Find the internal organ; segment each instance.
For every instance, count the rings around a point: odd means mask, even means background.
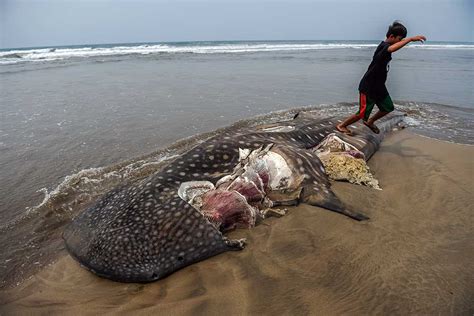
[[[215,188],[210,182],[206,185],[208,192],[202,192],[202,181],[181,183],[180,196],[198,210],[221,231],[226,231],[240,227],[253,227],[260,216],[262,219],[273,203],[267,196],[273,191],[291,191],[292,187],[296,185],[296,176],[289,167],[283,156],[278,153],[270,151],[271,145],[242,155],[238,164],[231,175],[226,176],[217,181]],[[198,186],[200,191],[196,194]]]

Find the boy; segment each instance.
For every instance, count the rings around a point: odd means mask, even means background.
[[[350,116],[344,121],[336,126],[337,130],[348,135],[353,135],[347,126],[356,122],[363,118],[363,123],[375,133],[379,134],[379,130],[374,122],[394,110],[393,103],[385,86],[388,71],[392,53],[400,49],[410,42],[417,41],[423,42],[427,39],[422,35],[406,38],[407,30],[400,22],[396,21],[389,27],[386,35],[386,39],[379,44],[373,56],[373,59],[361,81],[359,87],[359,111],[355,114]],[[380,110],[369,119],[370,114],[375,103]]]

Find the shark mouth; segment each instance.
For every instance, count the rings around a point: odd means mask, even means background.
[[[312,150],[317,154],[324,166],[326,172],[330,179],[337,180],[347,181],[351,183],[365,185],[380,190],[378,180],[374,178],[366,162],[366,158],[363,152],[359,151],[356,147],[343,140],[334,133],[331,133],[317,146]]]

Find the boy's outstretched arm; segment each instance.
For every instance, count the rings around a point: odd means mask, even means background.
[[[426,40],[426,37],[422,35],[419,35],[417,36],[406,38],[396,43],[389,46],[387,50],[391,53],[396,51],[400,49],[410,42],[414,41],[418,41],[422,42]]]

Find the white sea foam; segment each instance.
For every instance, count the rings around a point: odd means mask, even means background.
[[[411,48],[424,49],[457,49],[470,50],[474,50],[474,44],[411,44],[407,47]]]
[[[407,116],[403,118],[403,120],[405,124],[407,124],[409,126],[419,126],[421,123],[417,120],[411,117]]]
[[[158,156],[132,162],[120,167],[116,166],[84,169],[76,173],[66,176],[60,184],[50,191],[46,188],[42,188],[37,191],[44,194],[43,200],[38,204],[32,207],[28,207],[24,215],[27,216],[39,210],[50,203],[54,203],[55,199],[72,195],[72,199],[68,203],[69,205],[63,204],[63,208],[71,209],[71,205],[75,204],[77,199],[88,199],[92,198],[96,195],[104,192],[117,185],[124,180],[131,180],[139,178],[157,168],[164,162],[177,157],[179,155],[159,154]],[[16,223],[21,217],[16,220],[0,227],[0,231]]]
[[[189,45],[183,44],[156,44],[128,46],[98,47],[54,48],[47,48],[23,50],[12,50],[0,52],[0,65],[5,65],[14,64],[20,62],[31,62],[59,60],[74,58],[103,57],[108,56],[119,56],[135,54],[139,55],[162,54],[184,54],[188,53],[197,54],[225,54],[286,51],[303,51],[337,49],[359,49],[375,47],[378,44],[364,43],[259,43],[218,43],[212,44],[190,43]],[[463,49],[474,50],[474,45],[464,44],[413,44],[408,47],[414,49]]]

